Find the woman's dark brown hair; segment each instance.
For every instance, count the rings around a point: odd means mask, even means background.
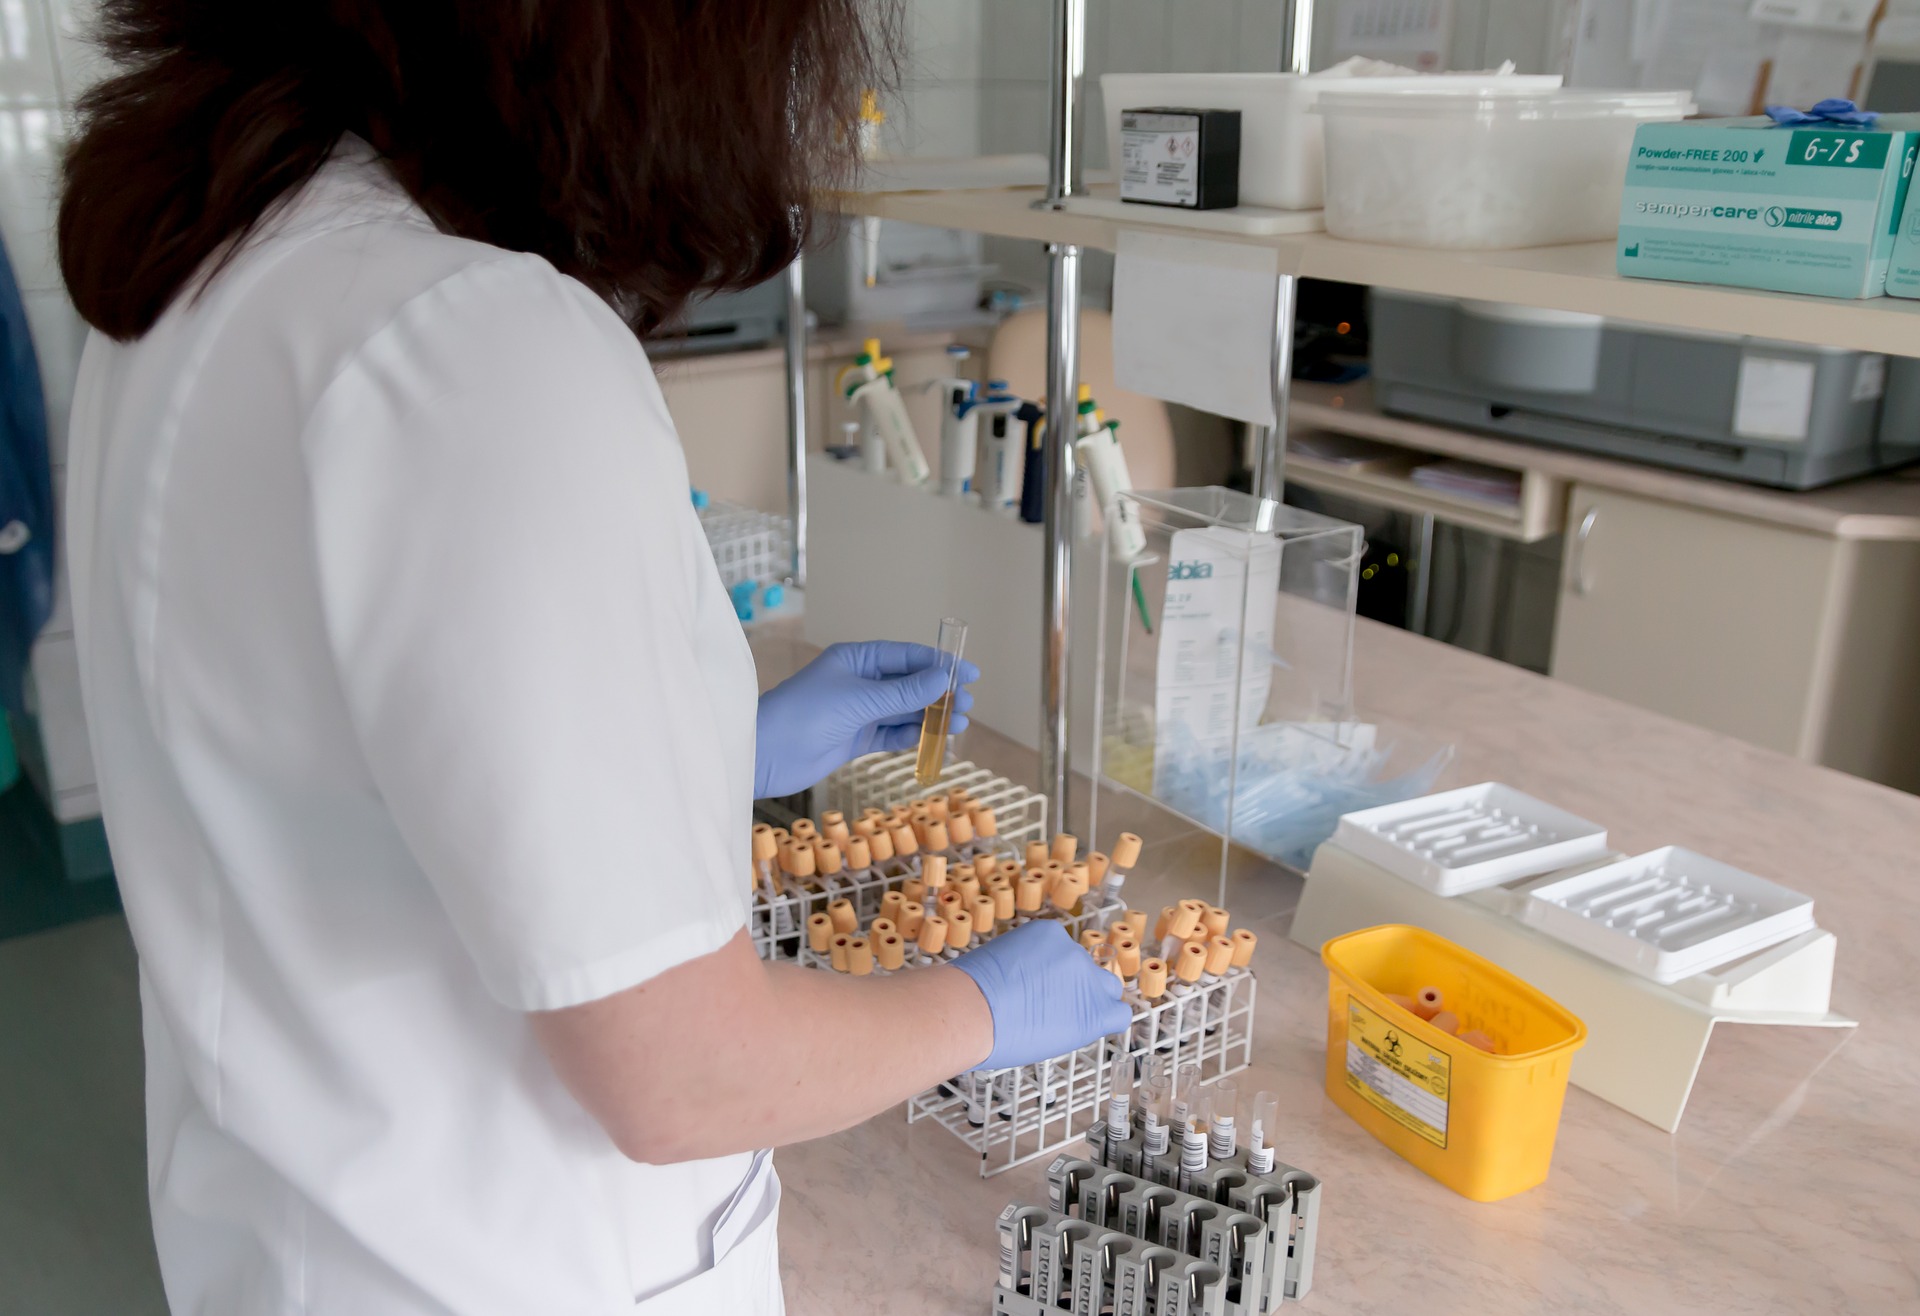
[[[117,340],[137,339],[201,276],[211,276],[269,210],[315,173],[344,133],[360,134],[386,157],[399,181],[443,231],[540,256],[599,292],[643,332],[672,317],[696,291],[755,284],[782,269],[806,240],[811,192],[843,182],[854,165],[860,93],[890,73],[896,23],[888,0],[103,0],[99,39],[119,71],[80,99],[80,132],[66,155],[58,228],[62,273],[81,316]]]

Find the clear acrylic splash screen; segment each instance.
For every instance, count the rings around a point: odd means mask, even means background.
[[[1128,561],[1105,555],[1096,624],[1099,632],[1097,774],[1271,858],[1300,867],[1344,812],[1401,797],[1430,783],[1441,765],[1411,764],[1377,726],[1355,719],[1351,679],[1355,608],[1363,539],[1359,526],[1219,487],[1129,494],[1146,537],[1146,551]],[[1223,894],[1228,848],[1223,842],[1221,878]]]

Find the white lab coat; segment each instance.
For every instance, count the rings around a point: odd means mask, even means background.
[[[777,1178],[764,1154],[655,1168],[629,1163],[562,1087],[531,1036],[525,1014],[605,997],[723,945],[745,922],[756,685],[750,656],[690,506],[683,456],[641,348],[606,305],[542,261],[437,233],[362,144],[352,140],[199,296],[178,301],[139,343],[89,342],[74,408],[68,511],[79,647],[106,822],[142,967],[153,1223],[170,1304],[195,1316],[778,1312]]]

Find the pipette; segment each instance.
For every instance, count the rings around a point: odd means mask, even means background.
[[[924,712],[915,773],[916,781],[923,787],[937,783],[944,766],[952,708],[960,682],[960,666],[967,633],[967,622],[950,617],[941,619],[938,634],[939,662],[947,674],[946,692]]]

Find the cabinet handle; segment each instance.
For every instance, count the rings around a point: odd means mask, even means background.
[[[1592,587],[1587,578],[1585,567],[1585,554],[1588,541],[1597,521],[1599,510],[1597,506],[1586,511],[1575,534],[1572,559],[1569,565],[1569,571],[1572,590],[1576,596],[1587,596]]]

